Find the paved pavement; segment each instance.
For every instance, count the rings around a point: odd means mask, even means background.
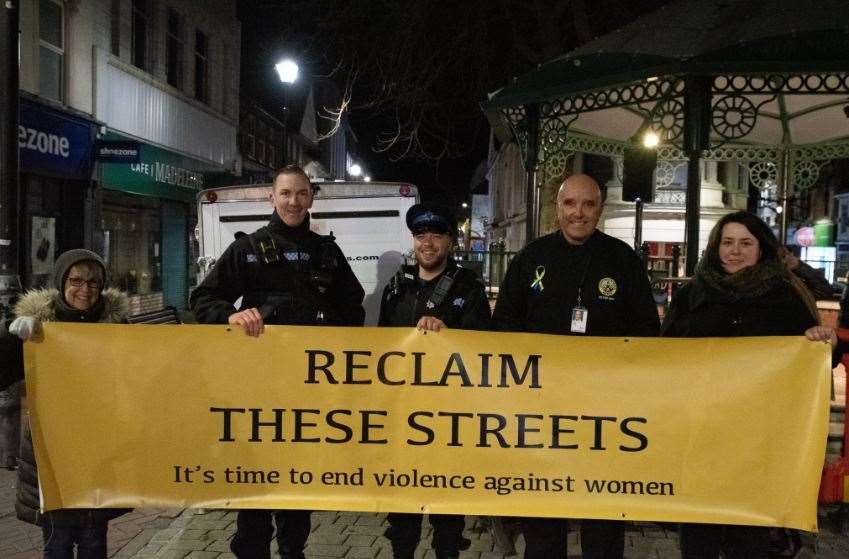
[[[234,557],[229,551],[229,540],[234,530],[235,512],[212,510],[203,512],[183,510],[145,509],[135,511],[110,522],[109,539],[109,556],[118,559],[143,558],[186,559],[223,559]],[[386,528],[385,514],[318,512],[313,515],[313,527],[306,554],[308,559],[348,558],[392,559],[389,543],[383,535]],[[34,559],[40,557],[41,541],[40,529],[17,520],[14,513],[15,473],[0,469],[0,559]],[[673,527],[648,523],[636,523],[629,526],[626,536],[626,559],[671,559],[679,557],[677,538]],[[821,520],[821,530],[819,536],[805,535],[805,547],[797,558],[846,559],[849,555],[849,538],[837,536],[832,518],[823,516]],[[468,516],[465,535],[472,541],[469,549],[461,553],[461,559],[504,559],[508,557],[521,557],[522,539],[517,540],[518,555],[508,555],[497,545],[482,519]],[[421,545],[417,553],[417,559],[434,559],[433,551],[429,549],[430,527],[425,523]],[[572,528],[569,535],[569,559],[580,557],[580,544],[577,531]]]

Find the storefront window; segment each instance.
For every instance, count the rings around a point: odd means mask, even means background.
[[[161,228],[159,200],[105,191],[102,209],[102,227],[104,242],[104,252],[108,257],[108,266],[112,284],[132,295],[144,295],[161,291]]]

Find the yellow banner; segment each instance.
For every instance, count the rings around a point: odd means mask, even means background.
[[[589,338],[449,330],[436,334],[398,328],[269,327],[258,340],[222,326],[130,326],[45,323],[43,342],[26,343],[28,392],[45,509],[84,507],[302,508],[332,510],[423,512],[724,523],[816,529],[816,497],[826,442],[830,375],[828,346],[799,338],[667,339]]]

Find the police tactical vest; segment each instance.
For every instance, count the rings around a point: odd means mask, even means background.
[[[267,324],[294,324],[303,325],[333,323],[333,311],[329,303],[335,272],[338,266],[333,235],[323,236],[308,233],[300,243],[272,231],[266,226],[248,236],[253,252],[250,264],[253,268],[252,288],[245,293],[242,308],[257,307]]]

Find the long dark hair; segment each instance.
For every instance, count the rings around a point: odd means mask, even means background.
[[[784,250],[773,232],[765,222],[755,215],[746,211],[738,211],[724,215],[716,224],[711,231],[704,256],[706,266],[715,272],[725,273],[719,255],[719,251],[724,225],[731,223],[737,223],[744,226],[758,241],[761,252],[758,264],[766,262],[776,262],[784,268],[788,280],[814,317],[818,322],[818,315],[815,298],[799,277],[790,270],[783,256]]]
[[[724,271],[719,256],[719,248],[724,226],[730,223],[737,223],[742,225],[758,240],[761,251],[761,255],[758,262],[771,261],[780,261],[780,246],[776,237],[767,224],[755,215],[746,211],[738,211],[724,215],[715,225],[710,233],[704,257],[708,266],[715,271]]]

